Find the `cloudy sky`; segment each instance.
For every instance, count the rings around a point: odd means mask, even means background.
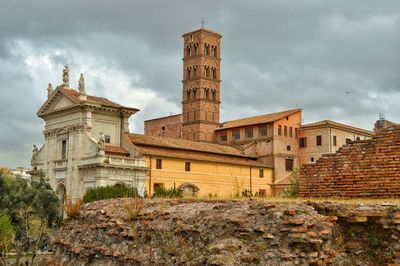
[[[361,127],[371,129],[380,112],[389,120],[400,121],[400,0],[334,0],[248,0],[244,1],[226,0],[179,1],[171,0],[122,1],[90,0],[82,1],[38,0],[32,1],[2,0],[0,14],[0,164],[13,167],[29,165],[33,143],[42,145],[44,122],[35,114],[46,98],[47,83],[60,84],[63,65],[68,63],[71,71],[71,85],[77,87],[78,73],[85,73],[88,93],[109,98],[125,105],[142,109],[131,120],[131,131],[143,132],[143,120],[180,112],[182,64],[182,34],[200,27],[204,17],[206,27],[222,34],[222,121],[297,107],[304,108],[303,117],[305,123],[325,119],[331,119]]]

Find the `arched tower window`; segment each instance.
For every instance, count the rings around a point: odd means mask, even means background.
[[[199,53],[199,47],[197,43],[195,46],[195,54],[198,55]]]
[[[191,70],[189,69],[187,69],[187,79],[190,79],[191,75]]]
[[[216,68],[213,68],[212,72],[212,76],[215,80],[217,77],[216,72]]]
[[[190,100],[190,90],[187,90],[186,93],[186,100]]]
[[[207,88],[203,89],[205,90],[205,99],[209,99],[209,89]]]
[[[193,98],[196,99],[197,97],[197,88],[194,88],[193,91]]]
[[[214,100],[215,102],[216,98],[216,91],[214,90],[212,90],[212,100]]]

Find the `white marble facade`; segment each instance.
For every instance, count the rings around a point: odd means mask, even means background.
[[[100,186],[123,184],[136,187],[142,196],[145,190],[146,174],[145,160],[141,159],[131,144],[124,140],[124,135],[129,133],[128,118],[139,110],[133,108],[123,107],[106,99],[87,95],[81,88],[77,91],[67,87],[63,84],[54,90],[49,86],[48,98],[36,114],[45,121],[44,144],[40,149],[35,147],[33,152],[31,164],[33,169],[30,173],[33,179],[38,178],[41,174],[45,175],[52,187],[59,195],[62,200],[69,196],[72,200],[82,197],[87,189]]]

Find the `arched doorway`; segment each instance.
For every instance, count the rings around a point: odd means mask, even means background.
[[[191,183],[186,183],[179,186],[179,189],[183,192],[183,196],[194,197],[196,197],[200,189],[195,185]]]
[[[56,193],[58,197],[60,204],[59,215],[60,219],[63,219],[64,217],[64,206],[66,202],[66,189],[64,185],[65,184],[59,184],[57,188]]]

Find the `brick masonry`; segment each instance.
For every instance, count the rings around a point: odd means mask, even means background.
[[[300,176],[300,186],[299,195],[302,197],[336,197],[355,198],[359,197],[378,198],[400,197],[400,126],[392,126],[385,130],[376,134],[372,139],[352,142],[345,145],[333,154],[324,155],[314,164],[306,164],[301,167]]]

